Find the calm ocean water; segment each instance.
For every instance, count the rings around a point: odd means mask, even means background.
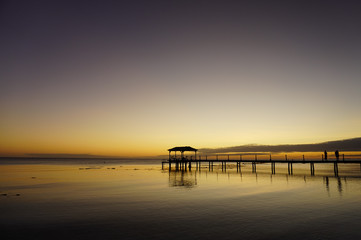
[[[264,164],[257,166],[257,173],[252,172],[251,165],[243,165],[240,172],[230,165],[225,172],[216,167],[210,172],[205,164],[201,171],[194,169],[186,172],[162,170],[160,161],[152,161],[90,160],[43,160],[0,160],[0,232],[4,239],[361,239],[361,172],[359,164],[340,166],[338,176],[334,175],[333,166],[315,165],[315,175],[311,176],[308,164],[295,164],[293,174],[288,176],[287,165],[276,165],[276,174],[271,174],[270,165]]]

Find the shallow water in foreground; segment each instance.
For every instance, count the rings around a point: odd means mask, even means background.
[[[78,162],[53,162],[49,164],[42,162],[33,163],[5,164],[0,165],[0,234],[8,239],[282,239],[361,239],[361,173],[359,164],[340,166],[339,176],[334,176],[333,166],[315,165],[315,176],[310,176],[309,165],[295,164],[293,174],[288,176],[286,164],[276,166],[276,174],[271,174],[270,165],[264,164],[257,166],[257,173],[253,173],[250,165],[243,165],[240,173],[231,165],[224,171],[215,167],[212,172],[205,168],[185,172],[162,170],[159,162],[143,162],[115,161],[105,164],[101,161],[82,164]]]

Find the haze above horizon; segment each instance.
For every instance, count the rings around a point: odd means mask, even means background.
[[[361,2],[326,1],[279,2],[261,1],[173,1],[89,1],[85,3],[81,1],[1,1],[0,27],[2,34],[0,42],[0,156],[12,156],[32,153],[83,154],[113,156],[145,156],[162,155],[169,147],[187,145],[199,148],[215,148],[255,143],[265,145],[306,144],[361,137]]]

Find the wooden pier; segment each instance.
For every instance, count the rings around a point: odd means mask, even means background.
[[[333,165],[335,175],[338,176],[338,166],[341,164],[360,164],[360,170],[361,168],[361,159],[349,160],[332,161],[312,160],[249,160],[244,159],[242,160],[202,160],[196,159],[198,160],[174,161],[170,160],[162,162],[162,169],[168,165],[168,169],[171,170],[173,166],[177,170],[192,170],[192,168],[199,170],[204,167],[208,167],[209,171],[212,171],[215,165],[219,166],[223,171],[227,171],[227,164],[236,164],[237,171],[241,171],[242,163],[247,163],[252,165],[252,172],[256,172],[257,166],[259,164],[271,163],[271,170],[272,174],[276,174],[276,164],[288,164],[288,174],[292,175],[293,171],[294,165],[301,164],[309,164],[310,168],[311,175],[315,175],[315,164],[322,164]]]
[[[272,159],[272,155],[269,155],[269,159],[258,159],[257,154],[255,155],[253,159],[245,159],[243,155],[239,155],[239,159],[230,159],[230,155],[222,155],[223,160],[217,155],[210,156],[206,156],[202,160],[202,157],[196,155],[198,150],[188,146],[184,147],[176,147],[168,150],[169,152],[169,157],[168,161],[162,161],[162,170],[166,164],[170,171],[174,166],[176,170],[191,170],[193,166],[197,170],[208,167],[209,171],[213,171],[215,165],[221,167],[222,171],[227,171],[227,164],[236,164],[237,172],[241,170],[242,164],[247,163],[252,165],[252,172],[256,172],[257,166],[259,164],[271,163],[271,170],[272,174],[276,174],[276,164],[288,164],[288,174],[293,175],[293,170],[294,164],[309,164],[311,176],[315,174],[315,164],[331,164],[334,168],[334,173],[337,177],[339,172],[338,168],[339,164],[360,164],[360,170],[361,168],[361,159],[345,159],[345,155],[341,155],[341,159],[332,159],[327,160],[322,156],[319,160],[313,159],[306,160],[304,154],[301,159],[297,160],[289,159],[286,154],[284,159]],[[194,157],[188,158],[183,156],[185,151],[190,151],[194,152]],[[177,158],[176,152],[181,151],[181,155]],[[170,155],[174,150],[174,156]]]

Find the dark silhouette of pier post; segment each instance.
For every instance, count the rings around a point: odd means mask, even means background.
[[[291,175],[293,174],[293,163],[292,162],[288,162],[288,174]]]
[[[252,172],[254,172],[255,174],[256,170],[256,162],[252,162]]]
[[[336,162],[334,162],[334,170],[335,176],[338,176],[338,163]]]
[[[275,171],[275,162],[272,162],[271,165],[271,170],[272,174],[273,174],[277,173]]]
[[[313,176],[315,171],[314,164],[314,162],[310,162],[310,167],[311,175]]]

